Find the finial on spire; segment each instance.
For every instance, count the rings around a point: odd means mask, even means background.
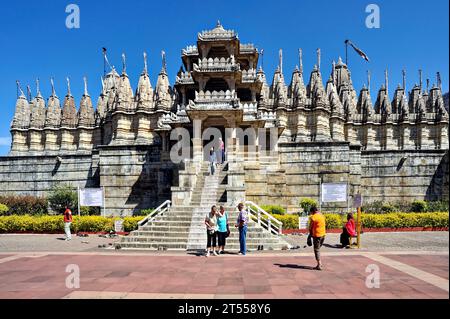
[[[302,49],[300,48],[298,49],[299,59],[299,69],[300,73],[303,73],[303,69],[302,56]]]
[[[222,26],[220,21],[218,18],[217,22],[216,27],[221,27]]]
[[[430,81],[427,77],[426,82],[426,90],[428,94],[429,91],[429,85]]]
[[[17,92],[17,98],[20,98],[18,97],[23,95],[24,96],[22,89],[21,89],[19,80],[16,80]],[[20,91],[20,95],[19,93]]]
[[[125,53],[122,53],[122,74],[125,74],[126,72],[126,58]]]
[[[282,54],[282,50],[280,47],[279,52],[279,65],[280,73],[283,73],[283,59]]]
[[[406,89],[406,70],[403,69],[402,72],[402,87],[405,92]]]
[[[87,85],[87,77],[85,76],[83,77],[84,85],[84,95],[86,96],[90,95],[88,94]]]
[[[332,62],[332,78],[333,84],[337,84],[335,82],[335,68],[336,64],[334,60]]]
[[[164,50],[161,51],[162,61],[162,67],[165,72],[166,72],[166,55]]]
[[[386,67],[384,74],[385,72],[385,82],[386,96],[388,93],[388,70]]]
[[[436,75],[436,80],[438,88],[441,89],[441,79],[440,72],[437,72]]]
[[[101,77],[102,92],[102,94],[105,94],[105,86],[104,79],[105,78]]]
[[[319,71],[320,71],[321,57],[321,51],[319,47],[317,50],[317,66]]]
[[[54,82],[54,80],[52,76],[50,79],[52,91],[52,96],[56,96]],[[69,93],[70,91],[70,86],[69,88]]]
[[[148,72],[147,59],[147,53],[144,51],[143,55],[144,59],[144,72],[146,73]]]
[[[26,86],[27,92],[27,98],[28,102],[31,102],[31,89],[29,85]]]
[[[67,91],[68,89],[67,94],[69,96],[71,96],[71,92],[70,81],[69,77],[66,77],[67,85]]]
[[[371,78],[371,74],[370,70],[367,70],[367,85],[369,94],[370,94],[370,90]]]
[[[39,78],[36,78],[36,87],[37,95],[39,96],[41,94],[40,91],[40,83]]]
[[[422,91],[422,86],[423,88],[422,81],[422,69],[419,69],[419,85],[421,93]]]

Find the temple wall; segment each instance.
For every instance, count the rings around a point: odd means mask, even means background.
[[[244,164],[245,174],[246,199],[259,204],[276,204],[287,208],[289,212],[298,211],[298,204],[301,198],[306,197],[318,200],[320,192],[320,182],[341,182],[348,183],[349,189],[349,204],[350,208],[353,200],[352,195],[361,191],[365,203],[379,200],[395,202],[400,201],[410,202],[416,199],[434,200],[448,200],[449,180],[448,165],[449,167],[448,151],[442,150],[376,151],[361,151],[359,146],[350,146],[347,142],[341,143],[288,143],[279,145],[279,152],[280,166],[275,170],[266,171],[256,164]],[[346,210],[348,203],[324,203],[321,210]],[[400,163],[403,157],[407,157],[402,166]]]
[[[99,148],[100,161],[99,165],[100,169],[100,185],[105,188],[106,200],[106,211],[110,214],[114,215],[127,214],[129,215],[142,209],[157,207],[166,200],[171,198],[170,187],[176,183],[177,179],[177,168],[170,161],[162,160],[160,148],[148,146],[105,146]]]
[[[97,162],[93,160],[93,156],[89,155],[59,155],[62,160],[58,165],[57,156],[18,156],[0,157],[0,195],[11,195],[15,194],[39,196],[43,196],[53,186],[61,183],[70,184],[75,187],[98,187],[99,183]]]
[[[411,201],[416,199],[437,200],[448,199],[448,151],[442,150],[412,150],[410,151],[363,151],[361,155],[361,169],[363,173],[361,176],[361,191],[365,200],[370,201],[378,200],[389,201]]]

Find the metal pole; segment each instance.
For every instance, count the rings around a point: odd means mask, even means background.
[[[346,59],[346,63],[345,63],[347,66],[348,68],[348,42],[345,42],[345,51]]]
[[[361,208],[360,205],[357,209],[357,247],[359,250],[361,242],[360,238],[361,232]]]
[[[106,217],[106,208],[105,193],[105,187],[102,187],[103,191],[103,217]]]
[[[321,203],[322,205],[321,196],[321,190],[322,180],[322,176],[320,177],[319,190],[319,211],[321,211]]]
[[[80,217],[80,188],[78,184],[77,188],[78,192],[77,191],[78,195],[78,214]]]

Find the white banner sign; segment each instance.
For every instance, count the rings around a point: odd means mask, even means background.
[[[301,216],[303,217],[299,217],[299,229],[307,229],[308,227],[308,223],[309,217],[305,217]]]
[[[88,188],[84,189],[80,189],[79,199],[80,201],[80,206],[95,206],[102,207],[103,205],[103,190],[100,188]]]
[[[114,224],[115,228],[115,232],[123,232],[123,220],[119,219],[121,220],[116,220]]]
[[[345,183],[325,183],[321,184],[321,201],[324,202],[346,202],[347,200],[347,184]]]

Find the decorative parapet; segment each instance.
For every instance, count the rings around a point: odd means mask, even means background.
[[[271,111],[259,111],[257,115],[257,119],[265,120],[266,121],[276,121],[276,116],[275,112]]]
[[[227,109],[234,108],[232,109],[240,108],[239,100],[236,93],[229,90],[225,91],[200,91],[195,93],[195,103],[190,102],[188,106],[189,109],[205,109],[209,110],[220,109]]]
[[[256,70],[254,69],[251,69],[247,70],[242,70],[242,82],[245,83],[251,83],[255,81],[256,81],[257,77]]]
[[[224,57],[220,58],[212,58],[206,59],[208,58],[199,59],[198,64],[193,64],[194,70],[200,72],[234,72],[240,70],[240,66],[235,60],[233,56],[230,58],[225,59]]]
[[[217,25],[214,29],[210,30],[203,31],[199,33],[198,34],[198,39],[204,41],[228,40],[234,40],[238,38],[238,34],[233,30],[225,30],[220,23],[219,21]]]
[[[243,114],[244,120],[256,120],[257,116],[257,102],[240,102],[240,108],[243,109]]]
[[[182,49],[182,55],[198,55],[198,51],[197,46],[193,45],[189,45],[191,46],[188,46],[184,49]]]
[[[251,53],[257,53],[257,50],[254,45],[250,43],[251,44],[240,44],[240,51],[241,55],[242,53],[246,54]]]
[[[176,84],[193,84],[195,83],[190,72],[181,72],[179,76],[176,77]]]

